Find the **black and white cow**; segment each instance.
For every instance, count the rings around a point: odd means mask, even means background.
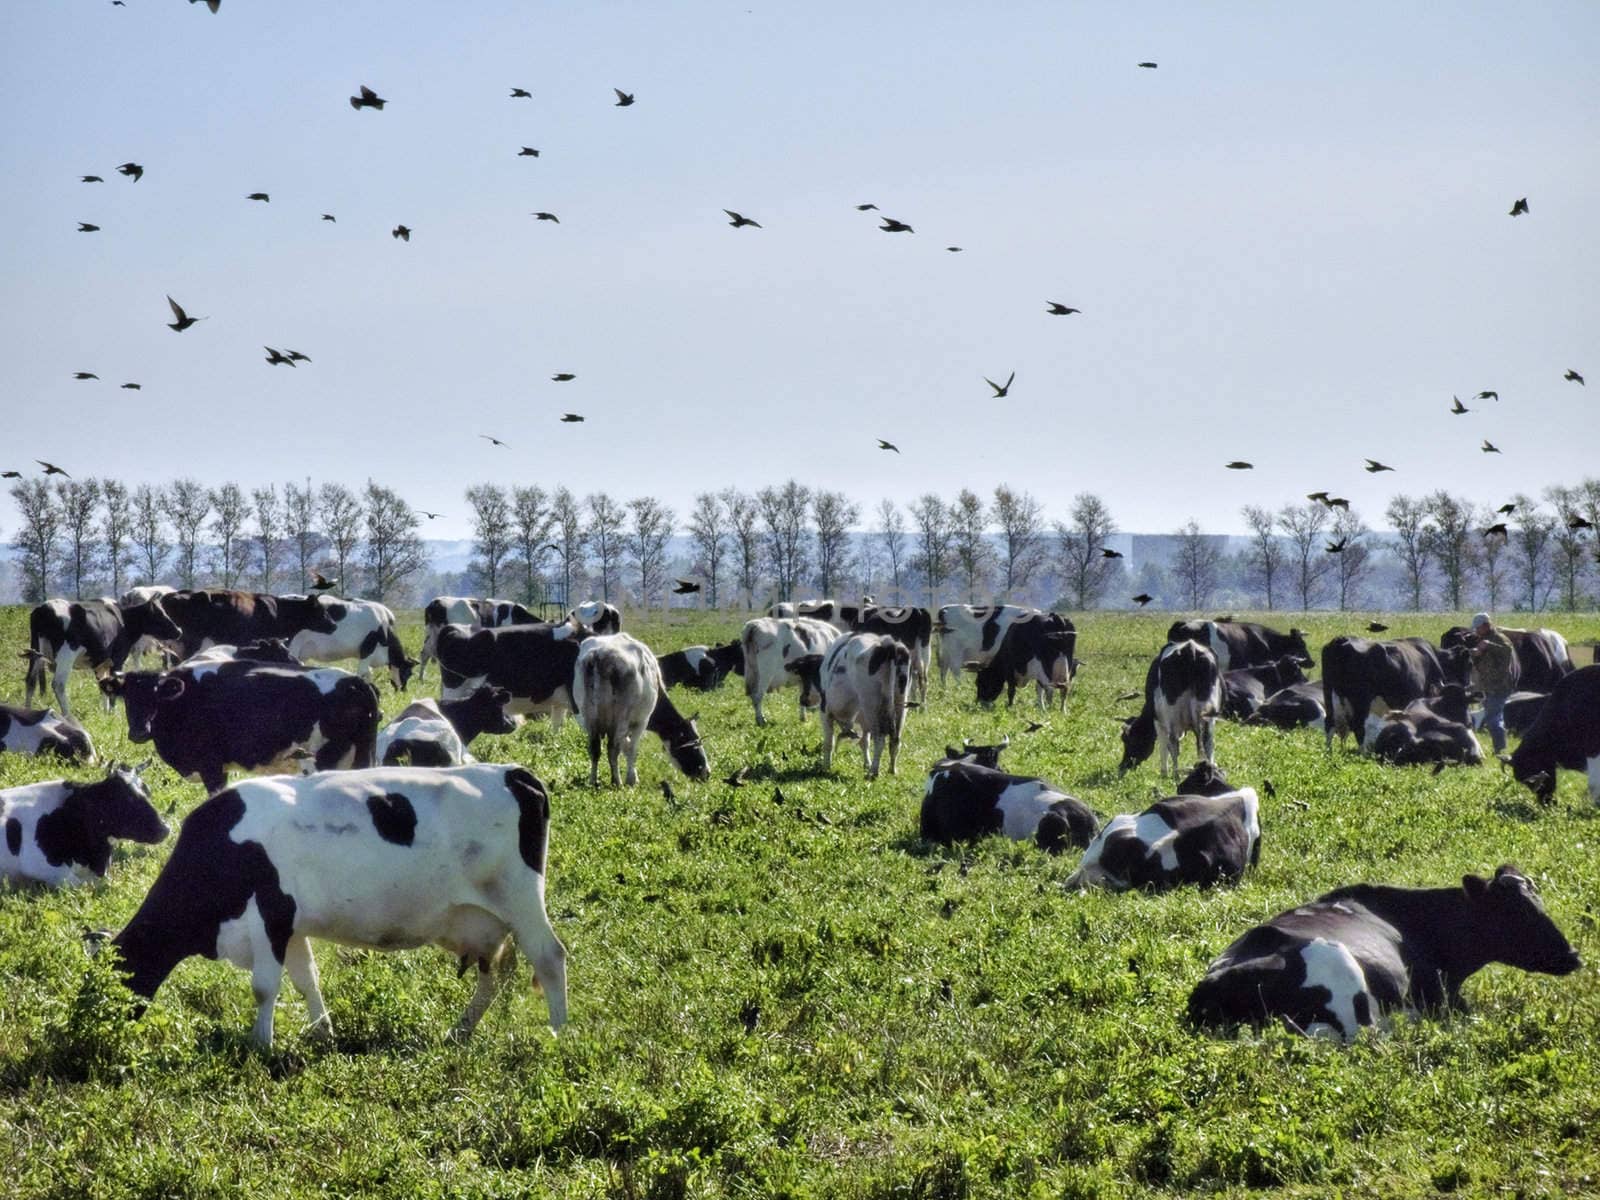
[[[49,753],[69,761],[93,761],[94,748],[87,731],[73,721],[56,716],[50,709],[33,710],[0,703],[0,751],[36,756]]]
[[[941,760],[929,774],[921,807],[919,832],[922,839],[946,845],[999,833],[1014,840],[1032,840],[1047,852],[1058,854],[1070,847],[1088,846],[1100,821],[1092,809],[1042,779],[1008,774],[965,757]]]
[[[853,631],[886,634],[907,646],[911,653],[912,685],[919,703],[925,702],[931,663],[933,616],[927,608],[908,606],[886,606],[867,604],[859,609],[853,625]]]
[[[1294,628],[1285,634],[1260,624],[1223,619],[1214,621],[1196,620],[1175,622],[1168,630],[1167,642],[1192,640],[1210,648],[1223,672],[1272,663],[1283,657],[1290,657],[1305,668],[1314,665],[1302,631]]]
[[[216,644],[196,652],[175,665],[189,667],[228,662],[256,662],[301,667],[307,665],[290,652],[288,640],[281,638],[262,638],[244,645]]]
[[[1590,799],[1600,804],[1600,664],[1579,668],[1558,681],[1535,722],[1510,757],[1514,777],[1532,790],[1541,802],[1547,803],[1554,799],[1557,768],[1586,772]]]
[[[392,768],[244,781],[208,799],[184,820],[175,848],[132,920],[112,941],[131,990],[148,1001],[180,962],[193,955],[227,960],[249,972],[258,1011],[252,1035],[263,1048],[272,1044],[274,1007],[284,971],[306,999],[312,1034],[332,1034],[309,938],[389,952],[433,943],[478,968],[476,989],[453,1035],[468,1037],[496,994],[498,964],[512,954],[513,935],[547,1000],[551,1027],[560,1028],[567,1016],[565,950],[550,924],[544,902],[550,810],[546,788],[522,766],[478,764],[452,768]]]
[[[704,691],[715,690],[729,672],[743,673],[743,652],[738,640],[725,645],[714,647],[700,645],[688,647],[657,657],[664,685],[668,688],[685,685]]]
[[[591,600],[576,607],[567,615],[570,621],[583,625],[596,634],[614,634],[622,630],[622,618],[619,608],[601,600]]]
[[[378,764],[440,767],[461,765],[477,761],[467,750],[472,741],[481,734],[508,734],[516,730],[516,722],[505,710],[511,695],[502,688],[483,687],[461,701],[441,701],[425,698],[414,701],[378,732],[375,754]]]
[[[1237,881],[1248,867],[1258,862],[1261,833],[1258,796],[1252,787],[1212,795],[1182,794],[1157,802],[1141,813],[1114,815],[1089,845],[1077,870],[1067,879],[1067,887],[1100,887],[1117,891],[1136,889],[1159,891],[1186,884],[1202,886]]]
[[[1468,690],[1464,685],[1453,683],[1444,686],[1438,695],[1412,702],[1402,709],[1392,710],[1383,717],[1369,717],[1364,745],[1375,758],[1395,765],[1413,765],[1455,763],[1478,765],[1483,762],[1483,749],[1467,723]]]
[[[961,674],[969,663],[986,665],[998,650],[1005,632],[1012,624],[1020,620],[1041,615],[1038,610],[1015,605],[979,606],[952,604],[939,608],[934,627],[940,638],[940,671],[941,689],[945,686],[948,676]]]
[[[989,707],[1005,690],[1008,704],[1013,703],[1018,684],[1035,683],[1037,707],[1043,712],[1058,691],[1064,712],[1075,669],[1076,630],[1071,621],[1059,613],[1041,613],[1037,618],[1014,621],[1005,631],[995,652],[977,671],[976,693],[979,703]]]
[[[858,730],[866,779],[877,779],[885,742],[889,750],[889,774],[896,774],[898,753],[908,699],[911,669],[909,648],[889,635],[860,633],[837,639],[824,653],[801,655],[785,663],[785,669],[802,677],[803,693],[814,688],[818,693],[822,736],[823,770],[830,770],[836,724]]]
[[[1548,628],[1524,629],[1501,627],[1500,629],[1512,646],[1515,658],[1515,676],[1518,687],[1531,691],[1548,693],[1558,680],[1573,670],[1574,666],[1567,641],[1559,632]],[[1449,629],[1441,636],[1440,647],[1447,650],[1459,646],[1470,646],[1475,642],[1470,628],[1457,626]]]
[[[800,712],[803,721],[806,707],[815,707],[819,698],[807,685],[803,677],[785,669],[788,662],[803,655],[823,653],[841,637],[840,631],[828,624],[807,618],[768,618],[752,618],[741,631],[740,641],[744,662],[745,691],[754,708],[757,725],[764,726],[763,698],[770,692],[794,683],[801,685]]]
[[[146,637],[162,641],[179,638],[181,628],[165,608],[171,597],[157,597],[125,608],[114,601],[101,599],[84,601],[50,600],[31,609],[29,620],[29,645],[33,653],[29,658],[24,705],[31,708],[36,690],[43,693],[47,667],[53,667],[53,689],[62,715],[71,717],[66,686],[73,666],[91,669],[98,675],[121,670],[134,644]]]
[[[163,665],[171,665],[170,652],[165,643],[155,638],[146,636],[137,640],[132,647],[127,660],[133,669],[143,669],[146,655],[155,654]],[[118,603],[123,609],[147,602],[151,599],[171,595],[177,590],[169,585],[141,585],[126,589],[118,599]]]
[[[587,735],[591,767],[590,786],[598,786],[598,763],[603,740],[607,753],[613,787],[621,785],[618,767],[619,753],[627,755],[626,784],[633,787],[637,782],[636,761],[640,740],[647,729],[662,739],[678,768],[691,779],[709,779],[709,763],[693,717],[685,719],[671,703],[654,656],[644,643],[625,633],[589,637],[579,647],[572,688],[573,703]]]
[[[1338,889],[1246,931],[1214,960],[1188,1000],[1189,1017],[1196,1025],[1227,1026],[1281,1021],[1303,1034],[1333,1034],[1347,1041],[1385,1012],[1402,1008],[1420,1012],[1466,1008],[1459,991],[1467,978],[1491,962],[1554,975],[1569,975],[1581,966],[1579,955],[1548,916],[1531,882],[1513,866],[1502,865],[1490,880],[1466,874],[1461,886],[1426,889],[1362,884]]]
[[[1186,640],[1164,646],[1147,671],[1144,705],[1139,715],[1122,720],[1123,757],[1119,766],[1119,775],[1146,760],[1160,742],[1160,771],[1165,775],[1169,764],[1175,776],[1179,765],[1179,749],[1184,732],[1194,732],[1200,757],[1208,762],[1214,761],[1214,720],[1221,706],[1221,672],[1211,651],[1196,641]]]
[[[407,687],[416,661],[408,657],[396,631],[396,618],[388,607],[378,602],[318,596],[318,600],[336,626],[332,634],[303,629],[290,640],[289,649],[296,658],[309,662],[328,662],[358,659],[355,672],[359,678],[368,679],[374,667],[387,667],[391,682],[397,691]]]
[[[320,597],[283,596],[226,589],[178,591],[159,600],[182,630],[181,654],[184,659],[207,647],[222,644],[240,646],[263,639],[280,638],[290,642],[304,629],[331,635],[336,627],[331,615],[320,603]]]
[[[146,844],[160,843],[170,832],[150,801],[150,795],[136,770],[114,765],[104,779],[89,783],[55,780],[0,790],[0,826],[4,839],[0,849],[0,878],[34,882],[53,887],[75,885],[106,876],[112,853],[111,839],[127,839]]]
[[[508,711],[517,715],[549,714],[553,728],[559,730],[567,713],[574,710],[572,689],[579,644],[591,634],[587,628],[570,620],[554,624],[514,625],[474,630],[462,625],[448,624],[437,635],[436,648],[445,700],[463,699],[484,685],[504,688],[511,696]]]
[[[1325,714],[1321,681],[1308,681],[1291,685],[1268,696],[1248,719],[1248,723],[1270,725],[1282,729],[1309,727],[1320,733],[1324,728]]]
[[[131,742],[153,742],[160,757],[181,776],[199,778],[209,794],[223,789],[230,766],[246,770],[294,770],[309,758],[318,770],[372,766],[379,718],[378,696],[371,683],[336,668],[299,668],[241,661],[176,668],[166,672],[130,672],[113,680],[125,706]]]
[[[1464,645],[1440,651],[1423,638],[1411,637],[1384,642],[1340,635],[1322,649],[1322,679],[1326,717],[1324,727],[1326,746],[1331,751],[1335,733],[1342,739],[1350,732],[1362,737],[1375,701],[1381,700],[1388,708],[1397,708],[1438,693],[1445,683],[1467,683],[1470,668],[1469,651]]]
[[[537,615],[517,602],[488,598],[440,596],[429,601],[423,610],[424,632],[417,667],[417,678],[422,681],[427,663],[436,657],[435,646],[438,633],[447,624],[465,625],[471,630],[543,623]]]
[[[795,606],[796,611],[794,615],[824,622],[845,634],[853,632],[862,613],[862,607],[855,605],[841,604],[832,599],[814,599],[797,602]]]
[[[1291,656],[1284,656],[1271,663],[1225,671],[1223,675],[1223,695],[1222,716],[1229,719],[1248,720],[1267,698],[1286,688],[1305,682],[1305,675],[1299,660]]]
[[[1009,734],[1000,743],[988,744],[974,744],[970,738],[964,740],[962,748],[947,745],[944,759],[937,764],[934,769],[951,762],[968,762],[992,769],[998,769],[999,758],[1002,752],[1009,747]]]

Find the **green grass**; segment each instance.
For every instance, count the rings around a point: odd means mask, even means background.
[[[716,781],[691,785],[648,738],[635,790],[589,790],[583,738],[572,722],[557,737],[543,721],[477,745],[481,757],[524,762],[550,785],[553,806],[548,909],[569,950],[571,1024],[555,1038],[524,964],[465,1049],[444,1041],[472,986],[441,951],[381,954],[318,946],[336,1037],[328,1048],[299,1036],[305,1008],[286,987],[272,1053],[252,1049],[249,977],[230,966],[189,959],[139,1022],[106,964],[85,959],[81,929],[120,926],[135,909],[171,846],[120,848],[105,885],[55,894],[0,885],[0,1142],[9,1197],[381,1195],[406,1196],[1126,1196],[1263,1191],[1294,1195],[1600,1194],[1600,1001],[1593,963],[1600,955],[1600,820],[1579,776],[1564,772],[1555,806],[1540,808],[1498,768],[1400,771],[1322,748],[1321,737],[1218,724],[1217,758],[1240,784],[1271,778],[1260,866],[1237,888],[1156,896],[1068,894],[1061,885],[1076,863],[999,839],[945,853],[915,838],[924,770],[947,742],[1012,733],[1007,769],[1044,774],[1104,813],[1138,810],[1162,792],[1152,763],[1118,780],[1117,693],[1137,689],[1171,616],[1121,613],[1080,619],[1084,669],[1068,716],[1021,736],[1032,702],[987,713],[972,703],[970,678],[910,717],[899,776],[865,784],[854,752],[820,775],[817,721],[797,722],[792,691],[769,703],[773,725],[758,731],[737,678],[714,695],[678,694],[687,711],[698,707]],[[1336,885],[1362,880],[1439,885],[1508,860],[1526,869],[1589,966],[1564,980],[1490,967],[1466,986],[1474,1013],[1365,1034],[1349,1049],[1273,1031],[1229,1039],[1194,1034],[1181,1020],[1187,993],[1211,957],[1248,925]],[[74,681],[73,697],[103,756],[145,757],[97,706],[87,675]],[[638,622],[658,652],[730,635],[734,619]],[[192,810],[202,791],[159,765],[149,773],[158,806]],[[1294,617],[1320,641],[1364,626],[1373,613]],[[26,615],[0,609],[0,662],[15,663]],[[10,756],[0,758],[0,784],[11,786],[60,772]],[[1385,616],[1396,635],[1441,632],[1454,617]],[[1549,618],[1575,642],[1600,635],[1600,617]],[[0,696],[20,700],[20,669],[11,668]],[[747,787],[720,782],[739,765],[750,769]]]

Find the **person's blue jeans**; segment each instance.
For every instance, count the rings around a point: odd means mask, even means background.
[[[1504,709],[1508,696],[1503,693],[1485,695],[1483,725],[1490,733],[1496,754],[1503,753],[1505,749],[1507,738],[1504,720]]]

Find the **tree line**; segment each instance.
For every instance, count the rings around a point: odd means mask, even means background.
[[[700,586],[675,603],[752,610],[783,596],[872,594],[885,602],[1016,601],[1079,609],[1127,606],[1133,593],[1149,594],[1155,607],[1200,610],[1214,603],[1263,608],[1589,608],[1600,594],[1594,526],[1600,526],[1600,478],[1489,507],[1446,492],[1392,498],[1384,511],[1389,529],[1375,532],[1356,509],[1315,501],[1241,509],[1244,537],[1206,534],[1193,519],[1169,535],[1135,538],[1135,565],[1111,549],[1119,528],[1102,498],[1083,492],[1055,519],[1033,495],[1001,484],[987,498],[963,488],[950,498],[927,492],[906,506],[884,498],[868,514],[847,494],[790,481],[749,492],[735,488],[699,493],[685,518],[657,499],[483,483],[464,489],[473,536],[471,565],[454,576],[433,568],[421,537],[422,517],[398,493],[371,480],[359,492],[339,483],[204,487],[192,479],[132,487],[113,479],[57,480],[34,478],[10,486],[20,523],[13,536],[24,599],[111,594],[145,582],[303,592],[321,571],[344,593],[405,605],[436,591],[455,591],[567,606],[589,596],[645,606],[666,606],[680,577]]]

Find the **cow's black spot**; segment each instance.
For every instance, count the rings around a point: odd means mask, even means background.
[[[20,855],[22,840],[22,824],[20,820],[14,817],[8,819],[5,823],[5,830],[6,844],[9,851],[14,857]]]
[[[398,845],[409,846],[413,844],[417,820],[415,810],[407,797],[398,793],[388,793],[382,796],[369,796],[366,802],[376,830],[384,840]]]
[[[385,639],[383,629],[373,629],[364,636],[358,648],[358,658],[363,660],[375,653],[379,646],[384,644]]]
[[[548,795],[542,783],[530,772],[522,768],[515,768],[505,775],[506,786],[519,805],[519,852],[523,860],[532,870],[543,874],[550,811]]]

